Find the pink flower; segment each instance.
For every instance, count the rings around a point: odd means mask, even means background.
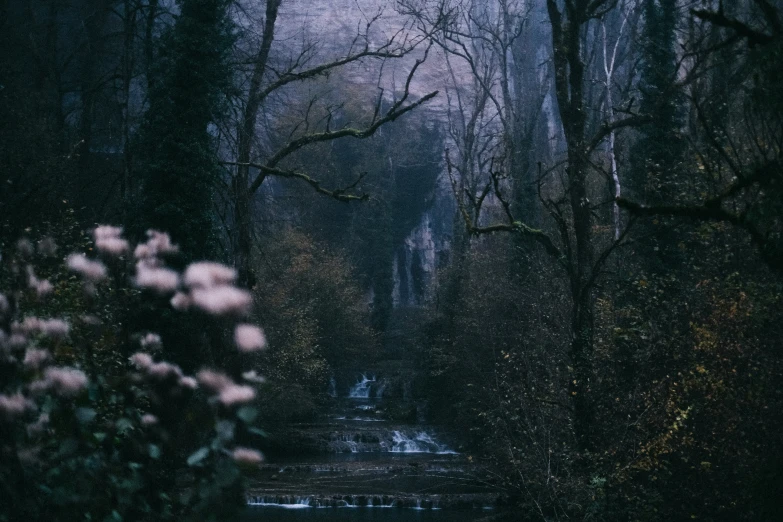
[[[28,348],[26,352],[25,357],[23,363],[26,368],[32,370],[36,370],[40,368],[42,364],[48,360],[50,356],[49,352],[46,350],[37,349],[33,348]]]
[[[121,238],[106,238],[104,239],[98,239],[95,243],[98,250],[104,253],[116,256],[123,254],[129,250],[129,245],[128,241]]]
[[[41,320],[33,316],[28,316],[30,317],[25,317],[21,323],[16,322],[11,325],[13,332],[29,334],[39,332],[41,327]]]
[[[0,293],[0,316],[2,316],[6,314],[10,309],[10,304],[7,297],[4,294]]]
[[[232,454],[232,458],[237,462],[241,464],[251,465],[260,464],[263,460],[263,455],[259,452],[255,450],[247,448],[238,447],[233,450]]]
[[[180,248],[172,243],[169,235],[162,232],[150,229],[146,233],[148,237],[147,245],[155,255],[177,253]]]
[[[219,391],[235,384],[233,382],[229,377],[224,374],[210,370],[202,370],[195,376],[201,385],[214,391]]]
[[[195,378],[189,376],[185,376],[179,379],[179,385],[189,389],[194,390],[199,386]]]
[[[54,289],[53,285],[47,280],[39,280],[33,288],[34,288],[39,298],[44,297],[50,294]]]
[[[236,270],[221,264],[212,262],[200,262],[189,265],[185,272],[184,277],[185,284],[190,287],[202,287],[202,288],[233,283],[237,276]]]
[[[28,334],[39,333],[57,338],[65,337],[69,331],[69,326],[65,321],[58,319],[41,319],[34,317],[26,317],[22,323],[15,323],[11,326],[15,332]]]
[[[160,293],[172,292],[175,291],[179,283],[179,275],[175,271],[165,268],[154,268],[142,263],[137,264],[136,285],[142,288],[146,288],[154,290]]]
[[[65,337],[69,331],[69,325],[65,321],[58,319],[49,319],[47,320],[43,320],[41,324],[41,333],[52,337],[59,338]]]
[[[137,259],[142,260],[150,258],[154,256],[152,249],[146,244],[138,244],[134,251],[134,257]]]
[[[121,227],[116,227],[108,225],[100,225],[94,229],[93,234],[95,240],[115,238],[121,237],[123,230]]]
[[[11,396],[0,394],[0,412],[9,417],[24,413],[27,410],[35,408],[35,404],[20,393],[17,393]]]
[[[147,413],[148,414],[144,414],[141,418],[141,424],[144,426],[150,426],[154,425],[158,423],[158,418],[154,415]]]
[[[154,363],[147,368],[148,374],[149,376],[160,380],[164,380],[170,377],[174,377],[181,378],[183,375],[182,370],[176,365],[163,361],[162,362]]]
[[[231,406],[235,404],[247,403],[253,400],[256,395],[255,391],[251,386],[237,385],[233,384],[222,389],[219,394],[219,400],[226,406]]]
[[[170,301],[171,306],[176,310],[182,311],[188,309],[191,301],[189,296],[181,292],[177,292]]]
[[[195,288],[192,292],[192,296],[193,304],[209,314],[217,315],[232,314],[243,315],[248,313],[251,305],[252,299],[249,292],[230,286],[223,285],[206,288]]]
[[[161,348],[162,342],[161,338],[158,334],[150,332],[143,337],[140,341],[141,348],[156,350]]]
[[[80,274],[87,279],[91,281],[99,281],[105,279],[107,275],[106,267],[101,262],[89,260],[84,254],[72,254],[68,256],[66,263],[69,269]]]
[[[266,339],[262,330],[256,326],[248,324],[240,324],[235,327],[234,338],[235,342],[240,351],[245,352],[252,352],[264,349],[266,346]]]
[[[256,370],[250,370],[252,371],[242,372],[242,378],[247,381],[256,383],[261,384],[265,382],[265,378],[257,374]]]
[[[120,255],[124,253],[129,249],[129,245],[127,241],[121,238],[122,228],[105,225],[99,226],[94,230],[94,237],[96,245],[99,251],[113,255]]]
[[[129,358],[130,362],[135,365],[138,369],[142,370],[146,370],[150,368],[154,363],[153,359],[149,354],[141,352],[137,352]]]
[[[26,346],[28,339],[23,335],[19,333],[14,333],[8,338],[7,343],[10,348],[20,348]]]
[[[47,387],[53,388],[58,392],[66,396],[72,396],[77,394],[86,387],[88,381],[86,375],[81,371],[77,369],[68,367],[51,367],[46,369],[45,374],[45,381],[48,385]]]
[[[53,291],[53,285],[47,280],[42,280],[38,279],[31,265],[27,265],[28,283],[28,287],[35,290],[39,297],[43,297],[47,295]]]

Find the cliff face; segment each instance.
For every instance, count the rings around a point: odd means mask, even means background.
[[[281,69],[306,55],[308,67],[350,54],[366,46],[377,49],[392,40],[398,45],[423,40],[414,21],[396,11],[397,0],[283,0],[279,15],[274,58]],[[392,258],[394,283],[392,297],[395,307],[422,305],[431,293],[438,268],[449,255],[454,214],[453,196],[441,158],[434,158],[433,168],[440,170],[434,194],[423,195],[432,203],[417,217],[418,222],[394,248]],[[410,86],[410,99],[414,100],[436,89],[441,94],[401,120],[396,124],[442,128],[445,141],[450,141],[448,129],[460,133],[459,122],[448,122],[449,114],[455,114],[457,94],[462,94],[461,102],[469,105],[475,83],[467,62],[432,45],[426,61],[420,66]],[[325,96],[352,107],[360,112],[371,110],[381,91],[387,103],[393,101],[403,91],[408,74],[416,61],[424,56],[426,46],[423,41],[408,55],[400,59],[368,58],[335,71],[329,79],[308,88],[328,92]],[[541,108],[538,118],[536,139],[552,154],[557,147],[556,109],[551,93],[538,102],[534,98],[546,81],[537,74],[522,74],[511,81],[515,103],[536,104]],[[507,56],[515,70],[531,71],[540,69],[538,65],[547,62],[550,53],[544,28],[545,14],[540,5],[529,11],[529,28],[518,44],[522,50]],[[265,4],[260,0],[246,0],[248,12],[259,18]],[[497,100],[502,100],[498,78],[492,79]],[[492,17],[494,2],[487,2],[482,8]],[[514,106],[512,118],[526,117]],[[528,5],[521,0],[519,6]]]
[[[303,52],[307,54],[310,67],[356,51],[368,42],[370,48],[379,48],[392,39],[398,44],[422,39],[410,19],[395,11],[396,0],[284,0],[279,11],[274,58],[281,67],[298,59]],[[446,180],[440,158],[434,158],[433,168],[438,169],[439,180],[433,194],[421,195],[431,202],[417,219],[417,223],[395,247],[389,263],[393,266],[394,287],[392,296],[395,307],[424,305],[435,280],[437,268],[448,255],[452,223],[453,208],[451,190]],[[403,91],[408,74],[416,60],[424,57],[424,44],[420,44],[412,54],[400,59],[369,58],[341,69],[317,87],[337,99],[345,99],[360,110],[372,107],[381,88],[387,101],[392,101]],[[417,126],[445,126],[446,88],[453,80],[446,57],[433,46],[426,61],[420,66],[410,87],[412,101],[437,89],[441,94],[426,105],[405,116],[397,124]],[[264,1],[248,0],[245,8],[250,18],[262,19]],[[465,69],[463,64],[452,63],[453,67]],[[457,78],[468,78],[466,69]]]

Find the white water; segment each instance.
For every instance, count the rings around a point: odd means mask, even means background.
[[[418,432],[414,435],[410,436],[401,431],[395,430],[393,433],[393,443],[389,451],[393,453],[425,453],[448,454],[457,454],[444,445],[436,442],[430,435],[423,431]]]
[[[373,375],[369,377],[365,374],[362,374],[361,378],[355,385],[350,388],[348,397],[351,398],[363,399],[370,398],[370,394],[372,389],[372,385],[376,382],[376,377]]]
[[[273,498],[269,499],[265,497],[249,497],[247,503],[251,506],[277,507],[285,509],[303,509],[312,507],[311,504],[311,497],[299,497],[277,498]]]

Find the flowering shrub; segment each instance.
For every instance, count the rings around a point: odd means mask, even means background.
[[[105,294],[111,299],[123,292],[164,296],[173,310],[219,317],[232,328],[238,357],[264,349],[267,343],[262,329],[242,321],[251,312],[252,298],[248,292],[235,286],[236,273],[232,268],[209,262],[192,263],[182,274],[166,265],[166,258],[179,250],[165,233],[149,230],[147,241],[133,247],[117,227],[99,226],[92,232],[97,258],[78,253],[68,254],[57,278],[42,278],[36,265],[54,257],[57,247],[49,238],[35,244],[23,239],[2,261],[4,287],[0,292],[0,499],[0,520],[190,520],[225,520],[237,513],[244,500],[240,468],[259,464],[263,456],[250,446],[263,432],[252,425],[257,415],[255,384],[263,380],[251,369],[234,376],[207,367],[189,376],[178,365],[163,359],[166,346],[157,332],[142,331],[124,338],[114,321],[123,321],[100,297]],[[56,311],[58,301],[77,287],[92,310],[63,310],[63,317],[38,317],[29,313],[30,308]],[[192,438],[200,442],[200,447],[186,447]]]

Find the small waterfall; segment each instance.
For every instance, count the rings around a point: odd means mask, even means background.
[[[247,504],[251,506],[277,507],[287,509],[300,509],[313,507],[312,497],[278,496],[274,496],[270,497],[266,496],[252,496],[247,499]]]
[[[329,387],[328,389],[328,393],[330,397],[337,398],[338,394],[337,393],[337,385],[336,380],[334,376],[333,375],[330,379]]]
[[[362,374],[361,378],[355,385],[350,388],[348,397],[362,399],[370,398],[370,393],[372,389],[372,385],[377,381],[374,375],[369,377],[365,374]]]
[[[423,431],[418,432],[414,435],[410,436],[401,431],[393,431],[392,445],[389,451],[395,453],[426,453],[449,454],[455,454],[457,453],[442,444],[437,443],[430,435]]]

